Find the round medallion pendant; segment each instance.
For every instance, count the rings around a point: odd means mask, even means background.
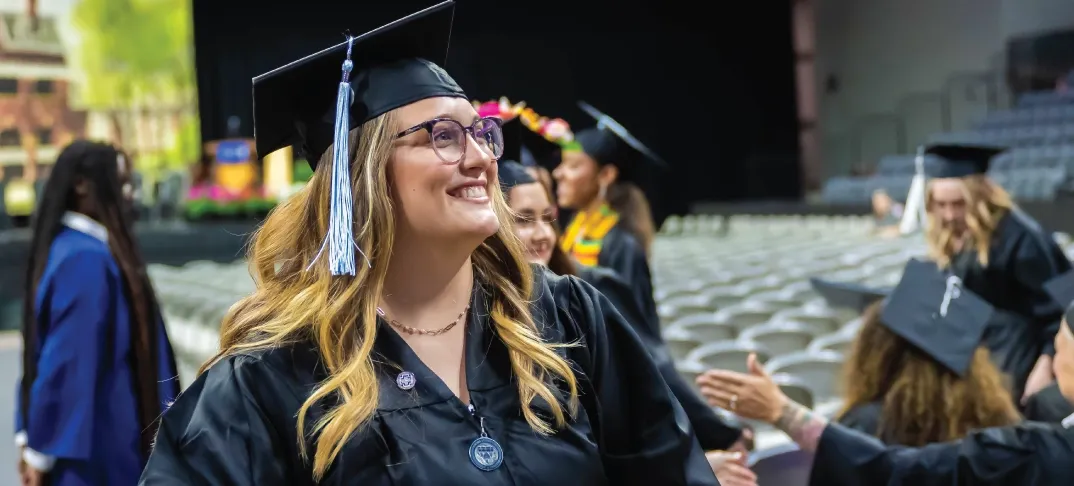
[[[503,452],[501,446],[494,440],[488,437],[479,437],[472,442],[469,451],[469,457],[474,466],[483,471],[492,471],[500,467],[503,461]]]

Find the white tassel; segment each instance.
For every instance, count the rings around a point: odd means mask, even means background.
[[[317,261],[327,246],[329,258],[329,267],[331,275],[356,275],[354,250],[358,248],[353,235],[354,218],[353,197],[350,174],[349,145],[349,112],[353,93],[349,81],[349,76],[353,66],[351,59],[351,49],[354,39],[349,37],[347,57],[342,66],[343,78],[338,89],[334,133],[334,148],[332,160],[332,169],[331,197],[329,211],[329,226],[325,241],[311,264]],[[368,257],[358,249],[369,265]]]

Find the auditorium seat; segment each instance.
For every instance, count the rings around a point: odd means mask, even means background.
[[[773,315],[773,320],[798,322],[811,325],[826,332],[835,332],[844,321],[836,312],[820,306],[812,306],[807,308],[803,307],[781,311]]]
[[[816,329],[810,326],[801,323],[790,321],[777,321],[745,329],[739,336],[739,340],[745,342],[757,342],[775,356],[792,353],[804,350],[814,338]]]
[[[730,340],[704,344],[690,352],[685,362],[701,363],[708,369],[723,369],[741,372],[748,372],[746,367],[747,359],[750,353],[756,353],[759,359],[765,361],[772,355],[764,347],[756,343],[734,341]]]
[[[686,382],[690,384],[694,389],[699,391],[696,382],[697,376],[711,368],[702,363],[695,361],[684,360],[676,363],[676,369]]]
[[[734,284],[732,285],[722,285],[711,287],[705,290],[705,299],[712,308],[716,310],[728,308],[743,301],[747,297],[754,294],[754,288],[747,284]]]
[[[767,370],[772,373],[786,373],[799,378],[809,385],[814,394],[815,399],[826,400],[837,396],[836,387],[843,360],[842,354],[830,350],[810,351],[809,350],[775,357],[767,363]]]
[[[680,331],[692,337],[701,343],[713,342],[734,339],[739,331],[730,322],[717,319],[714,313],[696,313],[682,316],[671,323],[664,331],[665,338],[669,333]]]
[[[675,362],[681,362],[685,361],[691,352],[702,344],[702,341],[693,334],[684,329],[678,328],[668,328],[663,333],[663,338],[670,354]]]
[[[746,328],[767,322],[778,311],[762,302],[746,300],[738,304],[721,309],[716,312],[714,316],[715,319],[728,322],[736,328],[739,333]]]
[[[819,336],[810,343],[808,347],[808,351],[823,351],[827,350],[845,354],[849,349],[855,339],[856,335],[844,332],[837,332]]]
[[[811,408],[814,406],[815,402],[812,390],[807,382],[798,377],[784,373],[776,373],[772,375],[773,381],[777,384],[787,397],[796,402],[806,407]]]
[[[683,315],[699,313],[713,312],[717,309],[709,302],[708,296],[697,294],[690,294],[688,295],[680,295],[663,302],[663,304],[674,308],[676,315]]]
[[[748,297],[751,299],[763,302],[774,309],[781,310],[795,308],[799,306],[803,303],[803,299],[799,299],[794,291],[788,291],[785,287],[780,289],[759,292]]]

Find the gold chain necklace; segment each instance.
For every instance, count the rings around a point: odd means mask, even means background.
[[[404,325],[395,320],[388,317],[381,307],[377,307],[377,311],[378,315],[388,321],[388,323],[397,329],[407,334],[414,335],[419,335],[436,336],[447,332],[456,326],[459,322],[467,313],[470,307],[469,303],[454,321],[441,328],[432,330],[422,329]]]

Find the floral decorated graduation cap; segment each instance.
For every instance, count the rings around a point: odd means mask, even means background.
[[[513,103],[506,97],[502,97],[497,100],[482,102],[474,101],[473,104],[479,116],[495,116],[505,121],[503,127],[505,142],[505,151],[502,159],[516,161],[525,166],[537,166],[539,161],[545,161],[561,150],[577,148],[570,126],[566,121],[560,118],[551,118],[540,115],[524,102]]]

